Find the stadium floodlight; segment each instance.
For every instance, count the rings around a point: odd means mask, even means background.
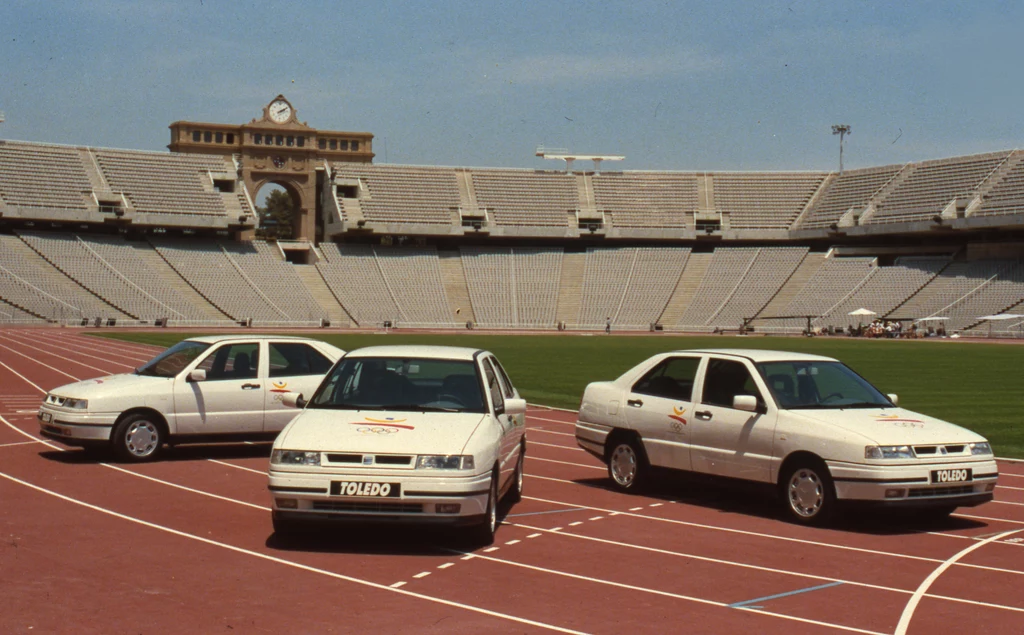
[[[840,136],[839,172],[841,175],[843,171],[843,144],[845,135],[850,134],[852,130],[850,125],[842,124],[838,124],[836,125],[832,125],[832,134]]]

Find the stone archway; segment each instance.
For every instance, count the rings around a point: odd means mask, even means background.
[[[257,210],[260,215],[260,228],[256,231],[257,237],[266,238],[291,239],[300,238],[296,230],[299,223],[296,217],[302,213],[301,194],[294,187],[287,183],[281,183],[274,179],[269,179],[257,185],[257,189],[254,193],[254,200]],[[277,225],[283,210],[288,215],[286,227]]]

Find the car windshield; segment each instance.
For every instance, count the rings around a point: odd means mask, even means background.
[[[760,363],[756,365],[762,377],[781,408],[788,409],[835,409],[893,407],[892,403],[873,386],[847,366],[839,362],[817,361],[784,361]]]
[[[485,412],[485,402],[476,364],[472,361],[420,358],[371,358],[360,357],[342,359],[326,377],[309,403],[308,408],[369,410],[459,412]]]
[[[169,348],[142,366],[136,369],[135,374],[142,375],[164,377],[174,377],[185,368],[203,352],[209,348],[210,344],[193,341],[185,340]]]

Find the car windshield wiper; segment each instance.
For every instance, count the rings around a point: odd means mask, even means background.
[[[327,409],[350,410],[354,410],[369,409],[365,407],[352,404],[348,404],[344,403],[340,404],[330,403],[318,404],[314,403],[310,403],[308,407],[314,409]]]
[[[401,411],[411,411],[434,412],[459,412],[460,409],[435,406],[429,406],[418,404],[397,404],[389,406],[389,409]]]
[[[890,404],[886,403],[866,402],[857,402],[849,404],[844,404],[839,407],[844,408],[848,408],[852,409],[861,408],[886,408],[895,407]]]

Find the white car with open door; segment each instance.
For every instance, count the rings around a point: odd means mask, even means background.
[[[896,395],[884,395],[843,363],[827,357],[777,351],[726,349],[677,351],[653,356],[612,381],[591,383],[584,392],[576,427],[578,445],[607,463],[611,479],[621,490],[631,490],[644,483],[653,465],[776,485],[787,516],[801,524],[824,522],[840,501],[887,506],[914,506],[941,517],[959,506],[974,506],[992,500],[998,474],[991,445],[979,434],[948,422],[898,407]]]
[[[304,408],[274,442],[269,471],[269,488],[273,501],[272,518],[275,532],[286,534],[314,522],[348,521],[427,522],[466,526],[476,542],[491,543],[498,521],[497,504],[504,494],[516,503],[522,494],[525,447],[525,403],[494,355],[484,350],[438,346],[378,346],[349,351],[335,366],[308,400],[297,394],[288,394],[284,401]]]
[[[41,435],[72,446],[110,446],[121,460],[140,461],[153,459],[165,444],[252,439],[271,439],[294,417],[295,411],[282,403],[283,394],[292,391],[312,391],[344,351],[322,341],[296,337],[238,335],[189,338],[171,347],[130,373],[96,378],[61,386],[48,392],[38,414]]]

